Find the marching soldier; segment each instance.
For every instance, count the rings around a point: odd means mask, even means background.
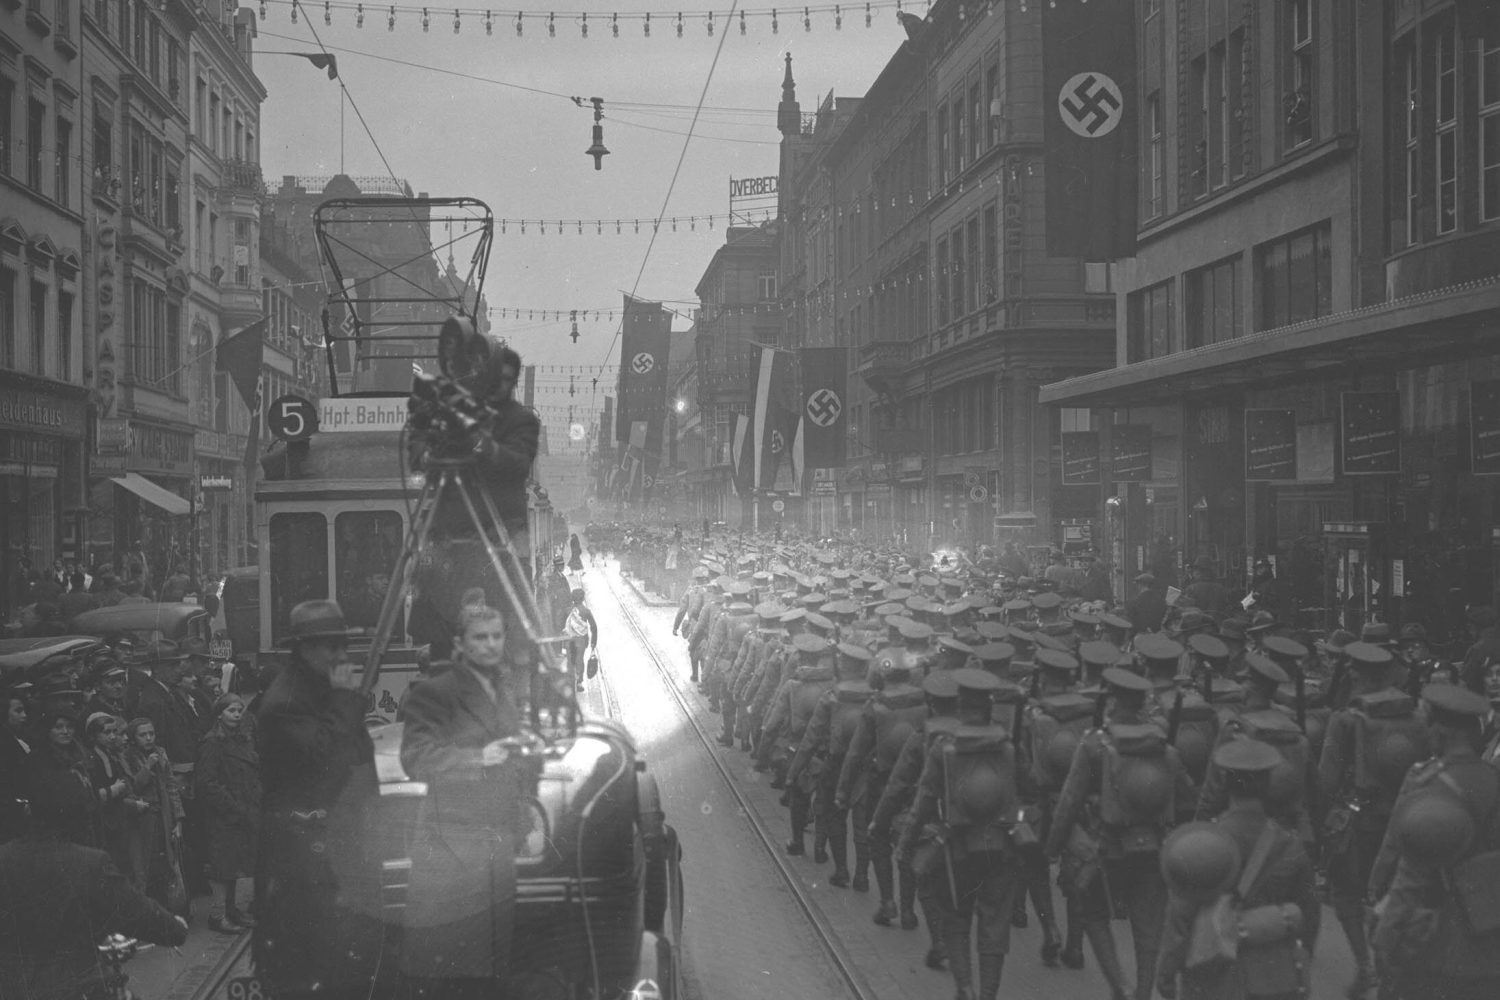
[[[1414,766],[1403,782],[1395,812],[1369,883],[1370,898],[1380,898],[1373,943],[1383,965],[1383,977],[1393,981],[1393,994],[1405,1000],[1429,997],[1445,1000],[1487,1000],[1500,995],[1500,903],[1495,892],[1500,866],[1500,772],[1480,758],[1481,722],[1490,709],[1484,697],[1456,685],[1436,684],[1422,690],[1435,758]]]
[[[697,680],[699,692],[707,694],[706,644],[714,625],[721,613],[727,599],[726,588],[733,581],[721,574],[705,592],[704,600],[689,634],[689,652],[693,667],[693,675]]]
[[[1109,921],[1118,914],[1129,918],[1136,959],[1135,1000],[1150,1000],[1155,981],[1154,969],[1165,905],[1165,888],[1158,865],[1158,851],[1179,810],[1190,811],[1196,793],[1174,747],[1168,745],[1161,727],[1145,713],[1152,682],[1119,666],[1103,670],[1108,712],[1079,744],[1061,792],[1046,847],[1049,858],[1069,854],[1064,868],[1078,903],[1086,934],[1115,1000],[1129,996]],[[1097,824],[1089,812],[1097,801]]]
[[[804,731],[800,745],[788,771],[788,782],[794,785],[805,776],[804,786],[811,785],[815,808],[815,825],[818,843],[828,842],[836,866],[828,884],[840,888],[849,886],[847,807],[840,807],[837,800],[837,788],[844,761],[860,717],[873,692],[867,681],[872,656],[864,647],[840,642],[836,648],[838,653],[837,680],[833,688],[822,695]],[[868,891],[868,875],[862,866],[856,870],[855,890]]]
[[[747,639],[762,620],[754,607],[747,602],[738,602],[730,607],[730,616],[724,641],[717,658],[713,683],[718,692],[719,706],[724,722],[719,742],[723,746],[732,747],[734,740],[734,725],[737,708],[732,691],[734,670],[739,661],[739,654]]]
[[[682,598],[672,628],[672,635],[677,636],[681,628],[686,639],[686,630],[692,627],[704,605],[708,589],[707,582],[709,574],[706,567],[698,566],[691,571],[692,583]],[[692,674],[691,681],[696,683],[699,679],[699,659],[690,652]]]
[[[795,636],[806,630],[805,613],[798,607],[782,613],[778,620],[783,632],[772,645],[764,662],[750,700],[750,716],[747,721],[752,733],[753,752],[756,759],[755,770],[762,772],[770,770],[770,742],[765,725],[772,705],[781,693],[783,686],[789,682],[797,663],[797,652],[794,644]],[[773,788],[784,788],[784,781],[779,778],[771,784]]]
[[[775,755],[788,763],[801,745],[805,730],[822,696],[835,686],[836,674],[829,642],[819,636],[803,633],[794,638],[793,643],[797,651],[798,665],[791,678],[779,691],[770,710],[763,737],[763,753]],[[795,856],[805,854],[804,833],[810,817],[812,787],[795,779],[788,766],[786,783],[792,835],[786,846],[787,854]],[[821,864],[827,857],[818,858],[815,842],[815,859]]]
[[[751,726],[754,686],[759,680],[761,668],[778,644],[778,640],[784,633],[779,622],[784,610],[779,604],[770,601],[757,605],[758,628],[750,634],[742,644],[738,661],[732,672],[729,695],[735,707],[733,715],[726,715],[725,731],[730,737],[731,744],[737,735],[740,740],[742,750],[751,751],[753,730]]]
[[[1333,909],[1346,935],[1357,964],[1356,977],[1347,990],[1350,997],[1364,995],[1376,978],[1365,927],[1364,901],[1371,872],[1386,831],[1402,780],[1410,766],[1427,756],[1427,733],[1416,713],[1416,700],[1390,683],[1395,660],[1388,649],[1356,640],[1343,649],[1354,675],[1349,706],[1332,714],[1318,765],[1318,794],[1325,808],[1322,833],[1324,857]]]
[[[953,672],[958,688],[958,727],[951,736],[940,736],[926,757],[913,808],[912,825],[919,827],[941,814],[947,830],[943,861],[945,886],[943,923],[946,948],[958,1000],[994,1000],[998,995],[1009,939],[1019,851],[1039,849],[1028,824],[1022,822],[1016,749],[1005,726],[991,719],[993,699],[1004,683],[989,673],[971,668]],[[971,935],[977,919],[978,989],[974,989]]]
[[[1212,823],[1187,824],[1169,836],[1162,853],[1162,867],[1170,893],[1158,971],[1158,990],[1163,997],[1176,997],[1179,973],[1184,1000],[1236,1000],[1251,997],[1273,1000],[1301,1000],[1307,995],[1306,972],[1317,932],[1319,903],[1315,893],[1312,863],[1300,839],[1269,816],[1266,801],[1282,756],[1273,748],[1251,739],[1231,739],[1215,750],[1211,763],[1223,777],[1229,805]],[[1192,953],[1192,928],[1201,910],[1214,905],[1220,894],[1231,889],[1235,892],[1237,943],[1235,958],[1209,962]]]

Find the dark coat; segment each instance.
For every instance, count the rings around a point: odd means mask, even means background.
[[[485,768],[480,764],[482,748],[492,741],[518,734],[521,720],[511,691],[501,683],[493,699],[469,666],[457,665],[410,688],[400,760],[410,778],[428,783],[428,794],[419,811],[405,909],[402,969],[410,975],[444,978],[502,978],[508,970],[515,891],[515,851],[520,791],[519,769],[513,765]]]
[[[65,838],[77,844],[96,848],[100,847],[97,820],[98,801],[89,775],[87,762],[80,747],[75,754],[66,753],[53,746],[45,738],[39,743],[33,744],[31,780],[65,791],[67,798],[75,799],[77,808],[70,810],[68,815],[82,817],[75,823],[70,823],[62,833]]]
[[[156,728],[157,744],[163,748],[175,764],[191,764],[197,760],[202,737],[207,730],[206,721],[195,712],[186,695],[172,690],[154,678],[143,678],[134,710],[137,715],[151,719]],[[127,702],[130,700],[127,686]]]
[[[1126,614],[1136,632],[1150,632],[1159,631],[1167,612],[1167,607],[1163,593],[1153,588],[1146,588],[1126,605]]]
[[[95,945],[108,933],[120,933],[164,945],[181,945],[186,939],[186,930],[171,914],[135,889],[104,852],[53,839],[26,837],[0,847],[0,996],[44,1000],[75,1000],[88,987],[102,985],[106,972]]]
[[[0,729],[0,843],[4,843],[21,835],[24,830],[25,814],[22,802],[26,797],[24,789],[32,768],[31,747],[7,729]]]
[[[204,739],[194,775],[196,797],[201,805],[206,827],[210,878],[226,880],[254,874],[260,823],[262,793],[258,757],[247,730],[246,722],[241,722],[241,733],[217,724]]]
[[[274,992],[367,985],[378,963],[382,937],[380,918],[380,863],[365,832],[371,828],[378,791],[371,739],[363,723],[365,700],[358,692],[334,690],[325,678],[296,661],[281,671],[262,697],[256,714],[262,788],[262,835],[259,856],[265,886],[253,939],[254,957],[259,976]]]
[[[114,796],[109,791],[115,783],[122,780],[129,786],[131,780],[120,759],[96,747],[88,750],[86,757],[87,770],[97,802],[96,808],[93,813],[95,824],[92,844],[105,850],[119,869],[128,873],[130,868],[126,839],[131,813],[124,796]]]
[[[481,487],[489,493],[508,532],[515,535],[527,528],[527,482],[538,448],[540,428],[538,416],[514,399],[503,402],[491,402],[493,415],[483,421],[479,432],[485,444],[476,462],[477,481],[466,481],[464,486],[482,517],[486,508],[478,491]],[[434,538],[467,537],[477,534],[461,498],[451,496],[443,499],[434,514],[433,533]]]

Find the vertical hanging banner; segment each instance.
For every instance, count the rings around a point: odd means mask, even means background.
[[[1098,432],[1093,431],[1063,432],[1062,437],[1062,467],[1061,481],[1064,486],[1083,485],[1097,485],[1100,481],[1100,444]]]
[[[797,400],[795,356],[792,352],[759,345],[757,386],[753,416],[754,460],[753,488],[763,490],[775,488],[778,472],[791,461],[791,451],[797,423]]]
[[[806,462],[811,468],[843,468],[846,464],[846,441],[848,432],[847,407],[847,352],[845,348],[806,348],[799,351],[803,384],[801,415],[803,419],[803,449]]]
[[[616,426],[617,441],[626,442],[635,421],[646,421],[648,425],[645,449],[659,455],[662,431],[666,416],[671,315],[659,303],[637,300],[627,295],[624,299],[621,342],[621,358]]]
[[[1054,0],[1043,5],[1043,85],[1046,240],[1049,254],[1095,261],[1113,260],[1133,255],[1137,225],[1137,123],[1139,119],[1139,89],[1136,82],[1136,0]]]
[[[1471,472],[1477,475],[1500,475],[1500,380],[1471,382],[1470,390]]]
[[[1400,397],[1398,392],[1346,392],[1341,394],[1341,472],[1345,475],[1391,474],[1400,472]]]
[[[1245,414],[1245,480],[1251,481],[1297,480],[1297,427],[1295,409],[1246,409]]]
[[[749,415],[736,413],[734,417],[734,422],[730,447],[731,485],[736,496],[747,496],[751,490],[752,486],[754,464],[750,456],[752,451],[750,439],[751,419]]]
[[[1146,482],[1152,479],[1152,429],[1150,424],[1120,425],[1111,426],[1110,475],[1115,482]]]

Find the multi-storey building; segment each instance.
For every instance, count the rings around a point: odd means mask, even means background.
[[[783,246],[811,246],[812,252],[792,250],[793,257],[826,269],[826,285],[807,284],[813,317],[826,316],[826,326],[804,321],[808,344],[848,346],[857,380],[850,388],[850,464],[839,479],[837,501],[844,525],[924,543],[1013,541],[1030,546],[1061,541],[1062,520],[1091,517],[1093,497],[1056,493],[1059,421],[1035,405],[1040,386],[1062,375],[1108,365],[1114,317],[1106,267],[1046,254],[1043,215],[1041,5],[994,5],[982,17],[966,17],[965,4],[940,2],[900,48],[835,137],[804,166],[783,177]],[[827,218],[795,206],[797,197],[813,197],[824,176],[828,184]]]
[[[1042,396],[1079,429],[1099,432],[1112,552],[1124,573],[1148,567],[1167,578],[1206,555],[1218,574],[1239,585],[1258,556],[1275,561],[1282,611],[1311,626],[1413,618],[1453,635],[1465,602],[1493,603],[1500,556],[1500,489],[1494,443],[1500,416],[1500,253],[1500,19],[1483,3],[1405,0],[1384,4],[1313,0],[1208,4],[1154,0],[1140,5],[1140,224],[1137,256],[1120,264],[1116,368],[1050,385]],[[1112,473],[1112,438],[1149,440],[1150,461]]]
[[[0,560],[8,567],[0,586],[0,615],[14,607],[22,558],[37,568],[49,568],[56,558],[80,558],[87,426],[85,376],[91,365],[83,353],[82,256],[87,197],[79,153],[84,71],[76,6],[67,0],[33,0],[0,6]]]

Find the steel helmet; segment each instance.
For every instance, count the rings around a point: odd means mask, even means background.
[[[1441,867],[1454,864],[1466,854],[1476,834],[1476,826],[1468,810],[1453,795],[1434,789],[1428,789],[1406,798],[1393,819],[1402,855],[1416,864]]]
[[[1236,841],[1215,824],[1207,822],[1189,822],[1173,830],[1163,844],[1160,856],[1161,872],[1169,888],[1175,893],[1193,902],[1210,903],[1228,889],[1240,871],[1242,861]]]

